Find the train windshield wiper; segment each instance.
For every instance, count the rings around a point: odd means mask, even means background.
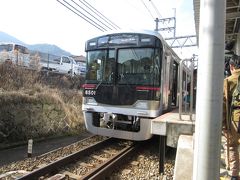
[[[102,78],[101,82],[100,80],[96,87],[96,91],[101,84],[102,84],[103,80]]]

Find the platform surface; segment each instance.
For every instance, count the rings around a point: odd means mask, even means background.
[[[167,136],[167,145],[176,148],[177,146],[178,139],[180,134],[188,135],[192,135],[195,131],[195,112],[191,115],[187,114],[179,115],[179,109],[177,108],[170,112],[164,114],[156,118],[151,121],[151,133],[155,135],[158,135]]]

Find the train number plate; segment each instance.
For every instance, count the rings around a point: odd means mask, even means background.
[[[96,90],[85,90],[85,95],[89,95],[88,96],[90,95],[92,96],[96,95]]]

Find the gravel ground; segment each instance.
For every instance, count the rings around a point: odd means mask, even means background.
[[[127,180],[131,179],[136,180],[144,180],[148,179],[159,180],[169,180],[173,179],[174,165],[176,150],[171,148],[167,149],[165,162],[164,169],[165,174],[164,176],[159,174],[159,158],[158,143],[159,142],[155,141],[152,143],[142,151],[141,151],[131,158],[127,160],[126,159],[126,164],[125,164],[114,172],[108,179],[110,180],[121,179]]]
[[[70,144],[78,141],[91,135],[90,133],[85,132],[75,136],[60,137],[58,138],[48,139],[44,141],[38,142],[33,142],[33,150],[32,157],[38,156],[45,153],[53,150],[60,147],[66,146]],[[22,145],[24,146],[19,146],[17,147],[0,150],[0,167],[7,164],[17,161],[23,160],[23,159],[27,158],[27,145]]]

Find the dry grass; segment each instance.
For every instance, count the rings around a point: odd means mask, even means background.
[[[3,63],[5,64],[0,64],[0,87],[5,90],[18,90],[21,88],[30,88],[38,82],[39,78],[39,74],[32,70],[27,70],[23,68],[13,65],[15,64],[7,63]]]
[[[0,118],[0,140],[6,140],[12,141],[25,140],[30,137],[34,137],[39,138],[44,136],[59,135],[77,133],[84,128],[84,123],[81,109],[82,97],[80,91],[76,89],[58,88],[54,88],[51,83],[51,88],[45,84],[42,83],[41,73],[32,70],[28,70],[9,64],[0,64]]]

